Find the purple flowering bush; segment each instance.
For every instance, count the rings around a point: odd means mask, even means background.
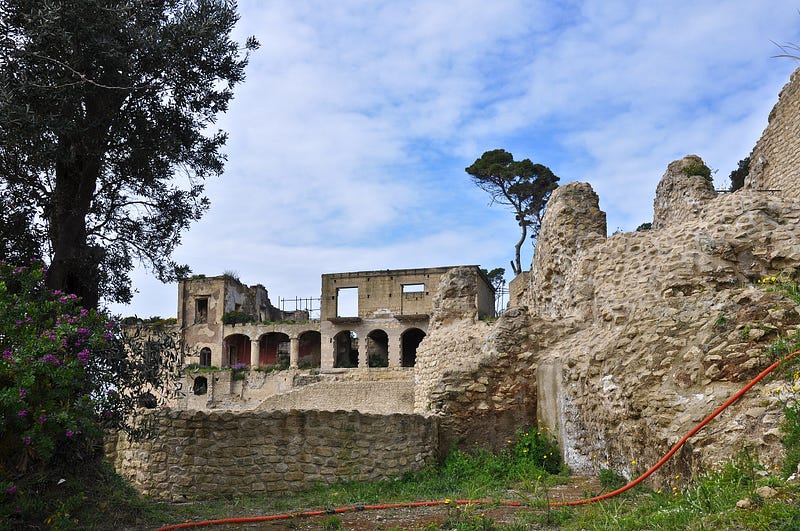
[[[137,329],[123,331],[115,322],[99,312],[82,308],[74,295],[48,290],[44,282],[45,271],[41,263],[28,267],[19,267],[0,262],[0,434],[0,486],[4,491],[3,509],[12,508],[25,491],[26,480],[53,472],[99,462],[102,452],[103,437],[107,430],[124,430],[136,437],[143,435],[141,427],[130,426],[131,413],[138,404],[156,402],[156,396],[165,396],[178,358],[178,346],[167,334]]]

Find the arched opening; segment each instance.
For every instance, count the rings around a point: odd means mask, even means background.
[[[306,331],[299,335],[299,352],[298,367],[302,369],[305,368],[319,368],[321,364],[321,334],[316,331]]]
[[[356,333],[349,330],[338,332],[334,338],[334,368],[353,368],[358,367],[358,338]]]
[[[199,376],[194,379],[193,386],[193,393],[196,395],[204,395],[207,393],[208,383],[207,378],[203,376]]]
[[[250,366],[250,355],[251,343],[249,337],[243,334],[234,334],[225,338],[224,345],[224,349],[226,356],[223,361],[229,368],[235,365],[242,366]]]
[[[259,341],[259,366],[266,366],[284,364],[288,367],[289,361],[290,343],[290,339],[287,334],[278,332],[270,332],[262,336]]]
[[[211,367],[211,348],[205,347],[201,349],[199,356],[200,356],[200,367]]]
[[[402,367],[415,367],[417,350],[419,345],[425,337],[425,332],[417,328],[411,328],[402,333],[401,337],[402,349]]]
[[[385,331],[378,329],[370,332],[367,336],[366,343],[368,367],[388,367],[388,336]]]

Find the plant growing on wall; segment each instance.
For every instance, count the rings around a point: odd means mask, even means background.
[[[514,161],[512,154],[502,149],[496,149],[486,152],[470,166],[465,169],[476,186],[488,193],[491,198],[490,204],[496,203],[510,207],[515,213],[515,217],[521,229],[521,237],[515,245],[515,259],[510,263],[515,276],[522,272],[520,253],[522,246],[528,236],[534,241],[538,236],[547,201],[558,185],[559,178],[547,166],[532,163],[529,159]]]

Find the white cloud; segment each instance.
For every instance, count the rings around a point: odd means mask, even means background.
[[[695,152],[718,170],[717,186],[727,186],[727,175],[750,150],[766,124],[767,114],[796,62],[769,58],[778,52],[770,40],[799,42],[797,6],[792,2],[694,0],[662,2],[460,1],[274,1],[240,1],[239,41],[254,33],[263,46],[251,56],[247,82],[236,89],[236,99],[219,125],[230,133],[226,175],[207,184],[212,210],[190,230],[176,256],[199,273],[218,274],[227,269],[237,270],[246,283],[265,283],[271,294],[308,296],[319,292],[319,275],[325,272],[478,263],[489,268],[509,263],[518,231],[512,216],[498,207],[487,207],[488,198],[471,184],[463,170],[485,150],[501,147],[552,167],[563,181],[590,181],[608,212],[609,229],[630,229],[651,218],[654,189],[670,160]],[[172,315],[175,307],[175,287],[158,289],[136,276],[141,295],[123,313]]]

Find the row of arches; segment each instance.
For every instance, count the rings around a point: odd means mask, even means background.
[[[252,340],[245,334],[233,334],[226,337],[223,342],[223,362],[229,366],[240,365],[251,366],[255,361],[259,367],[265,367],[284,364],[288,367],[290,361],[293,339],[287,334],[280,332],[270,332],[261,335],[258,339]],[[297,344],[297,366],[301,368],[320,368],[321,356],[321,334],[316,331],[307,331],[302,333],[296,338]],[[252,355],[254,347],[258,349],[258,354],[257,358]]]
[[[334,368],[351,368],[358,367],[365,362],[367,367],[390,367],[389,354],[390,350],[389,341],[389,336],[383,329],[374,329],[367,334],[363,346],[366,350],[364,358],[360,356],[361,342],[356,332],[351,330],[342,330],[333,337],[334,350]],[[419,345],[426,335],[420,328],[411,328],[404,331],[400,336],[400,366],[405,367],[414,367],[416,363],[416,353]]]
[[[409,328],[399,333],[393,330],[391,334],[382,329],[374,329],[359,338],[363,331],[341,330],[332,337],[326,335],[325,345],[331,344],[331,349],[325,353],[325,368],[388,367],[415,367],[417,350],[426,333],[418,328]],[[221,365],[229,367],[264,367],[277,366],[303,368],[320,368],[323,364],[322,337],[319,331],[308,330],[294,337],[282,332],[267,332],[254,339],[243,333],[237,333],[226,336],[223,341]],[[206,348],[200,352],[200,366],[211,366],[211,350]]]

